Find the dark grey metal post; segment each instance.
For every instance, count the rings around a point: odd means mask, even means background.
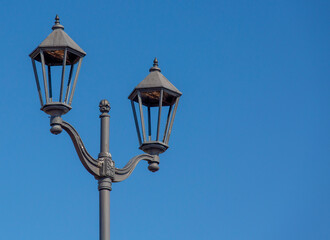
[[[111,187],[112,183],[110,178],[101,178],[103,179],[99,179],[98,183],[99,197],[99,223],[100,229],[99,227],[100,233],[100,240],[110,240],[110,192],[112,188]]]
[[[112,190],[111,185],[112,187],[112,182],[110,177],[103,177],[98,180],[99,200],[99,208],[100,240],[110,240],[110,191]],[[101,114],[100,116],[101,120],[101,138],[99,159],[111,158],[111,155],[109,151],[109,130],[110,116],[108,113],[110,110],[110,103],[106,100],[102,100],[99,105]]]

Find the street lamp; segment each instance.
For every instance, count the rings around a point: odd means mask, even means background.
[[[86,54],[64,31],[64,27],[60,24],[58,15],[56,17],[52,33],[29,55],[31,58],[40,102],[42,111],[51,116],[50,121],[51,128],[50,131],[54,134],[59,134],[64,129],[70,136],[75,148],[81,162],[88,172],[92,174],[98,182],[100,213],[100,240],[110,240],[110,194],[113,182],[120,182],[128,178],[141,160],[147,161],[149,171],[156,172],[159,168],[159,155],[168,149],[168,144],[179,100],[182,93],[176,88],[162,75],[156,57],[148,75],[142,82],[136,86],[128,98],[131,100],[132,109],[140,147],[145,153],[134,157],[122,168],[116,168],[109,151],[109,119],[110,103],[106,100],[102,100],[99,105],[101,124],[100,152],[96,160],[87,151],[77,131],[68,123],[62,120],[62,116],[71,110],[71,105],[80,70],[82,59]],[[156,124],[152,125],[152,111],[157,110]],[[162,110],[168,108],[167,114],[162,119]],[[135,105],[138,105],[139,113],[139,119],[138,117]],[[40,85],[39,74],[41,74],[43,81]],[[144,115],[147,115],[147,123],[145,125]],[[153,125],[155,133],[151,131]],[[146,125],[148,126],[148,132],[146,132]],[[38,67],[42,69],[38,73]],[[70,68],[69,73],[65,69]],[[43,87],[43,91],[41,90],[41,84]]]

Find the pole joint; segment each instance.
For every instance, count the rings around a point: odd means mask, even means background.
[[[112,182],[111,178],[107,177],[102,178],[98,179],[98,189],[99,191],[104,190],[106,190],[111,191],[112,189]]]

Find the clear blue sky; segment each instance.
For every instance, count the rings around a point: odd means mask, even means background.
[[[51,31],[55,15],[59,14],[66,31],[86,52],[72,105],[74,109],[63,118],[74,125],[82,137],[89,152],[96,158],[99,150],[99,121],[98,102],[105,97],[111,102],[111,152],[117,166],[121,167],[132,157],[140,153],[128,96],[134,87],[147,76],[154,57],[158,58],[162,73],[183,93],[170,142],[170,149],[161,156],[160,171],[154,174],[147,170],[147,164],[141,163],[127,181],[113,185],[111,196],[111,239],[175,240],[180,239],[199,240],[203,239],[218,240],[326,240],[330,239],[330,60],[330,1],[248,1],[4,1],[0,9],[1,23],[1,74],[0,181],[0,239],[12,240],[98,239],[98,199],[97,182],[82,166],[66,132],[56,136],[49,133],[49,117],[40,110],[29,54]]]

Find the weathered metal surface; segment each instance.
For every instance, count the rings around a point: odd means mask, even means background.
[[[142,104],[146,106],[150,106],[151,107],[159,105],[160,91],[164,90],[163,102],[163,106],[173,105],[175,101],[176,97],[180,97],[182,94],[163,74],[162,75],[158,66],[158,61],[155,57],[154,66],[149,70],[150,72],[148,76],[141,82],[136,86],[128,98],[138,103],[138,92],[140,92],[142,100]]]
[[[122,169],[115,168],[115,174],[113,182],[120,182],[126,179],[131,175],[135,168],[138,163],[142,160],[148,161],[149,165],[155,163],[158,165],[159,163],[159,158],[157,155],[143,154],[142,154],[132,158]]]
[[[64,27],[59,22],[59,17],[56,16],[55,20],[55,25],[52,27],[53,31],[30,55],[32,62],[40,100],[42,107],[40,109],[53,116],[60,114],[62,115],[66,113],[71,109],[71,105],[73,98],[81,65],[82,59],[86,54],[64,31]],[[43,81],[44,93],[45,101],[43,101],[43,96],[41,93],[39,78],[35,61],[41,62],[41,70]],[[67,65],[71,65],[66,91],[65,97],[63,97],[65,80],[65,69]],[[62,66],[62,74],[60,79],[57,79],[52,76],[53,69]],[[53,95],[53,86],[60,86],[58,97]],[[78,67],[72,84],[73,70],[76,63]],[[60,80],[60,85],[55,83]],[[46,67],[47,65],[48,75],[46,72]]]
[[[135,122],[139,140],[140,149],[149,154],[158,154],[162,153],[168,149],[169,136],[172,130],[174,118],[178,103],[178,100],[182,94],[181,92],[162,75],[159,67],[157,58],[155,58],[153,66],[149,71],[150,71],[149,75],[139,84],[134,89],[128,98],[131,100]],[[170,108],[167,117],[164,123],[165,128],[162,140],[160,140],[160,130],[162,118],[161,117],[162,108],[167,106]],[[141,143],[141,134],[139,127],[133,102],[137,102],[139,104],[140,116],[140,120],[142,131],[143,140]],[[151,108],[158,108],[158,118],[157,125],[152,122],[151,115]],[[147,108],[148,117],[146,118],[147,122],[146,124],[143,114],[143,108]],[[156,126],[154,130],[156,134],[152,137],[152,126]],[[148,138],[146,135],[145,125],[148,125]]]
[[[179,99],[182,93],[161,74],[157,59],[155,59],[149,75],[133,90],[129,97],[132,107],[141,150],[147,153],[133,157],[123,168],[116,168],[109,149],[110,112],[110,103],[106,100],[102,100],[99,105],[101,114],[100,116],[101,122],[100,152],[96,160],[90,155],[85,147],[81,138],[75,128],[68,123],[62,120],[61,116],[70,110],[73,97],[81,65],[82,58],[87,54],[64,32],[64,27],[60,24],[58,15],[56,17],[52,32],[30,55],[32,62],[39,97],[42,110],[51,116],[50,124],[52,133],[57,134],[61,133],[63,129],[69,134],[81,162],[88,172],[92,174],[98,181],[100,216],[100,240],[110,240],[110,192],[112,189],[112,182],[120,182],[128,178],[132,173],[139,162],[143,160],[148,161],[148,169],[153,172],[159,171],[159,154],[168,149],[168,143]],[[59,102],[53,102],[52,83],[51,66],[63,66],[62,71],[60,89]],[[167,118],[163,141],[159,141],[159,136],[161,121],[162,106],[169,106],[169,112]],[[152,124],[151,113],[151,107],[159,107],[156,136],[156,141],[152,140],[151,131]],[[35,61],[41,62],[46,104],[45,105],[42,96],[38,74]],[[63,95],[64,87],[65,71],[66,65],[71,65],[65,96]],[[146,136],[145,126],[143,112],[143,107],[148,107],[148,140]],[[139,104],[143,141],[142,140],[136,112],[134,102]],[[73,70],[76,63],[78,63],[77,69],[70,96],[70,89],[72,81]],[[45,66],[48,66],[48,84],[47,79]],[[171,111],[174,104],[174,112]]]
[[[68,49],[69,53],[67,59],[67,64],[71,65],[77,62],[80,57],[84,57],[86,54],[68,35],[68,34],[64,32],[64,28],[59,22],[59,18],[57,15],[55,19],[55,25],[51,28],[53,29],[52,33],[48,35],[48,36],[36,49],[31,52],[30,57],[40,61],[40,57],[39,55],[41,50],[45,51],[46,57],[45,55],[46,61],[46,65],[63,65],[62,61],[64,56],[65,49]]]

